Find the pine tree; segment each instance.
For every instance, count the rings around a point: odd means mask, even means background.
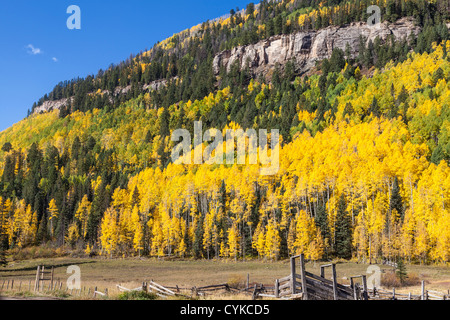
[[[328,219],[326,210],[325,206],[319,206],[316,212],[315,217],[315,221],[316,225],[321,232],[321,235],[325,245],[325,253],[329,252],[328,251],[327,248],[327,244],[331,243],[330,242],[330,233]]]
[[[5,142],[7,143],[4,143],[1,149],[2,151],[7,152],[11,151],[12,150],[12,146],[10,142]]]
[[[389,207],[390,211],[396,210],[397,213],[402,220],[404,216],[403,201],[400,193],[400,189],[398,179],[399,178],[395,177],[393,185],[391,192],[390,202],[389,203]]]
[[[373,97],[372,103],[369,110],[369,114],[373,114],[374,117],[379,117],[381,114],[380,107],[376,98],[377,97]]]
[[[7,265],[6,252],[4,245],[4,241],[0,241],[0,267],[6,266]]]
[[[403,261],[404,260],[400,258],[397,260],[396,273],[396,274],[399,279],[401,284],[403,285],[408,276],[407,277],[407,273],[405,265]]]
[[[351,220],[347,212],[346,207],[346,201],[343,193],[338,201],[336,218],[335,237],[335,252],[337,257],[345,259],[350,259],[352,255],[352,241]]]

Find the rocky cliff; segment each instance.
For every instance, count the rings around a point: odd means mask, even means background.
[[[36,107],[33,112],[37,114],[47,112],[53,110],[59,109],[65,105],[70,105],[73,100],[73,97],[50,101],[45,101],[43,104]],[[149,84],[143,85],[143,90],[158,90],[166,86],[168,81],[165,79],[154,81]],[[131,85],[130,85],[126,87],[119,87],[115,88],[114,95],[118,96],[119,95],[126,95],[131,88]],[[101,94],[107,94],[111,93],[107,90],[103,90]],[[175,80],[179,78],[177,77],[172,79]],[[95,94],[93,91],[91,95]]]
[[[362,34],[369,41],[374,41],[377,36],[384,41],[389,35],[393,35],[398,39],[406,37],[413,33],[417,35],[420,31],[419,27],[415,26],[413,18],[404,18],[394,23],[389,23],[385,22],[375,26],[370,26],[366,23],[360,22],[341,27],[332,26],[321,30],[295,33],[295,34],[275,36],[251,45],[237,47],[230,50],[224,51],[216,55],[213,62],[214,72],[217,76],[223,66],[229,71],[234,62],[238,61],[241,70],[248,66],[253,75],[257,76],[261,75],[266,76],[270,75],[270,71],[278,64],[282,67],[287,61],[293,61],[297,72],[301,74],[306,73],[315,66],[316,61],[322,60],[331,56],[333,49],[339,48],[345,51],[347,44],[349,44],[352,55],[358,55],[359,39]]]

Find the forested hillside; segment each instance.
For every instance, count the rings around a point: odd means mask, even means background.
[[[216,77],[212,69],[213,57],[220,51],[255,42],[276,35],[366,20],[369,1],[262,1],[259,6],[249,5],[243,13],[231,12],[229,16],[184,31],[125,61],[93,76],[60,83],[33,107],[32,111],[47,102],[67,98],[69,102],[59,109],[42,113],[30,112],[27,118],[1,133],[0,227],[2,249],[11,249],[47,243],[110,256],[130,256],[137,255],[240,259],[248,256],[272,259],[303,253],[311,260],[336,257],[361,261],[400,257],[412,262],[448,262],[450,257],[450,48],[448,1],[397,0],[379,1],[383,20],[394,22],[403,17],[413,17],[422,32],[407,39],[367,42],[362,38],[358,56],[352,56],[342,50],[335,50],[329,59],[322,60],[309,76],[299,75],[290,63],[273,71],[272,78],[254,77],[245,70],[224,70]],[[194,121],[203,121],[203,128],[279,129],[282,137],[279,172],[272,176],[260,176],[259,165],[176,165],[171,162],[171,131],[184,127],[193,133]],[[164,79],[165,84],[155,91],[150,84]]]

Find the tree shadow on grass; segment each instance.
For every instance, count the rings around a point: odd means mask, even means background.
[[[50,270],[53,266],[54,269],[66,267],[73,265],[78,265],[95,263],[96,261],[91,260],[89,261],[79,261],[67,262],[48,264],[36,263],[32,265],[16,268],[0,268],[0,275],[4,272],[15,272],[15,273],[14,276],[27,276],[30,274],[17,274],[16,272],[27,271],[36,271],[38,265],[39,266],[44,266],[46,270]]]

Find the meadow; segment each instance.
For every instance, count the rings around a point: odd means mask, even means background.
[[[68,266],[75,265],[80,266],[81,276],[81,288],[85,292],[96,287],[103,292],[107,289],[110,298],[116,298],[120,293],[116,286],[120,285],[127,288],[135,288],[141,286],[144,281],[154,281],[162,285],[171,287],[189,288],[228,283],[232,287],[245,288],[249,276],[250,287],[256,283],[273,287],[275,279],[283,278],[290,273],[289,259],[274,262],[258,260],[237,261],[224,259],[218,260],[190,260],[159,258],[133,258],[119,259],[58,257],[56,258],[32,259],[12,262],[7,266],[0,269],[0,285],[3,289],[0,296],[35,296],[34,292],[27,292],[31,280],[31,291],[33,291],[37,265],[54,266],[54,280],[62,283],[62,289],[66,287],[67,280],[71,274],[66,273]],[[396,292],[419,294],[421,289],[420,281],[425,280],[427,290],[434,290],[447,293],[450,288],[450,268],[443,265],[406,265],[406,270],[411,279],[417,280],[414,285],[396,288]],[[349,284],[351,276],[367,274],[368,264],[334,261],[337,265],[337,271],[338,283]],[[382,288],[391,289],[388,275],[393,268],[385,265],[378,264],[382,271]],[[204,297],[208,299],[246,299],[252,297],[243,295],[226,295],[217,294]],[[306,262],[306,270],[316,274],[320,274],[320,265],[327,262]],[[72,296],[59,293],[62,297],[72,299],[92,299],[91,295]],[[15,283],[14,291],[6,290],[6,282],[13,279]],[[21,291],[18,287],[21,282]]]

